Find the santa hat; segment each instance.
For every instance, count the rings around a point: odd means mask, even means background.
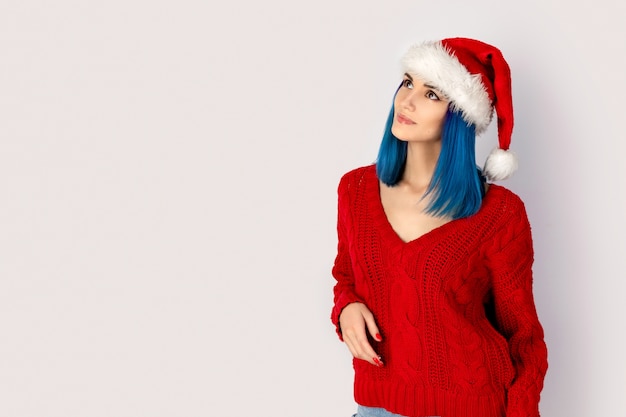
[[[513,113],[510,70],[500,51],[495,47],[477,40],[462,38],[452,38],[439,41],[421,43],[414,45],[407,51],[402,60],[403,70],[434,86],[450,100],[452,110],[459,111],[466,122],[475,126],[477,135],[483,133],[491,122],[494,109],[497,115],[498,136],[499,146],[492,151],[486,161],[483,173],[491,182],[509,178],[517,168],[517,158],[509,149],[513,127]]]

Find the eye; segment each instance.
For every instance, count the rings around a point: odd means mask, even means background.
[[[410,79],[404,78],[401,85],[406,88],[411,89],[413,89],[413,83]]]
[[[430,90],[426,93],[426,97],[429,99],[438,101],[439,100],[440,100],[439,96],[434,92],[431,90]]]

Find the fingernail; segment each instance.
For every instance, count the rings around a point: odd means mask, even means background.
[[[383,364],[379,357],[374,357],[373,360],[376,364],[377,366],[382,367],[383,365]]]
[[[378,332],[375,336],[378,341],[382,341],[382,337]]]

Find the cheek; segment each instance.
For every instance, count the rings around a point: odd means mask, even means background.
[[[437,129],[442,129],[445,122],[447,108],[442,111],[442,109],[435,109],[437,110],[432,113],[430,120],[430,125],[436,128]]]
[[[424,128],[425,126],[429,136],[438,137],[442,135],[445,118],[445,113],[441,116],[440,112],[432,112],[434,113],[428,116],[428,121],[424,123]]]
[[[444,121],[446,120],[442,118],[442,119],[439,120],[437,124],[437,129],[440,131],[442,131],[444,126]]]
[[[408,97],[411,94],[411,90],[409,90],[405,88],[400,88],[396,93],[393,101],[395,110],[397,111],[400,107],[401,108],[403,103]]]

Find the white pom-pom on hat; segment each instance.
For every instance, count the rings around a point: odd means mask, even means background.
[[[483,173],[489,182],[504,180],[508,178],[518,169],[518,163],[517,156],[512,151],[496,148],[491,151],[486,160]]]

